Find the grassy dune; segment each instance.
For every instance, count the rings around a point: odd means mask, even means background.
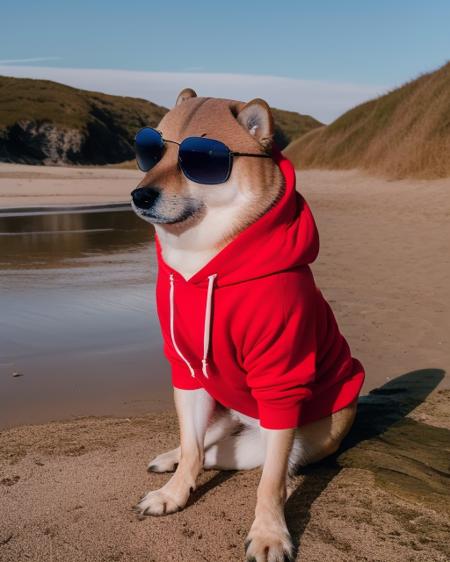
[[[341,169],[360,168],[395,179],[407,177],[424,178],[440,178],[450,176],[450,62],[435,71],[425,74],[384,95],[351,109],[329,125],[318,128],[291,143],[284,152],[298,168],[314,168]]]

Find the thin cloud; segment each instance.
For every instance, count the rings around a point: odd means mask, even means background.
[[[200,66],[194,66],[190,67],[187,67],[183,68],[181,72],[202,72],[204,69],[204,67]]]
[[[21,63],[38,62],[45,62],[55,60],[62,60],[62,58],[60,57],[33,57],[33,58],[11,59],[6,59],[0,60],[0,65],[5,65]]]
[[[386,86],[363,85],[351,83],[298,79],[274,76],[191,72],[148,72],[102,69],[86,69],[28,66],[6,66],[0,66],[0,74],[5,74],[10,76],[49,79],[75,87],[113,94],[144,98],[167,107],[173,107],[178,94],[183,88],[191,87],[201,96],[219,97],[247,101],[256,97],[261,97],[274,107],[311,115],[323,122],[328,123],[347,110],[386,91]]]

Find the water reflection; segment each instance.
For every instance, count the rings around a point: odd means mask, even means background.
[[[167,365],[162,354],[162,348],[154,298],[156,261],[152,227],[128,211],[111,210],[106,212],[58,214],[0,218],[0,426],[65,418],[80,415],[129,415],[167,406],[170,402]],[[12,373],[23,373],[22,377],[14,377]]]
[[[13,217],[0,217],[0,268],[56,267],[62,264],[66,266],[70,264],[69,260],[97,255],[111,254],[135,250],[140,244],[148,244],[153,237],[153,227],[138,218],[132,211],[114,211],[36,215]]]

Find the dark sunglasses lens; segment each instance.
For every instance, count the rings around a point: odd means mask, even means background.
[[[147,127],[140,130],[137,134],[135,140],[135,148],[136,158],[138,165],[141,170],[147,172],[158,163],[162,156],[164,145],[161,134],[154,129]]]
[[[211,184],[217,184],[225,182],[228,178],[230,170],[231,160],[230,149],[220,141],[204,138],[189,137],[181,143],[179,151],[179,157],[180,165],[183,171],[188,178],[198,183]]]

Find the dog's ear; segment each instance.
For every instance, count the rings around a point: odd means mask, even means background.
[[[177,98],[175,106],[179,105],[184,101],[191,98],[197,97],[196,93],[193,89],[189,88],[184,88],[179,94]]]
[[[237,115],[237,120],[266,150],[270,149],[273,143],[274,133],[274,122],[272,113],[270,107],[264,99],[256,98],[247,103],[242,107]]]

